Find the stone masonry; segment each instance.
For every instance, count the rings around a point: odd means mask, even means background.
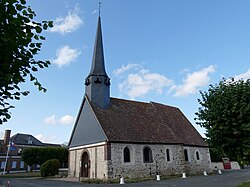
[[[134,178],[143,177],[154,176],[158,173],[161,175],[173,175],[182,174],[184,171],[188,174],[193,174],[202,173],[205,171],[209,172],[210,170],[209,166],[211,162],[210,159],[209,149],[202,147],[192,147],[180,145],[149,144],[133,144],[115,143],[111,143],[111,156],[110,160],[105,160],[105,147],[104,145],[93,147],[84,148],[80,149],[70,150],[69,157],[70,166],[69,171],[69,176],[79,177],[80,171],[80,166],[82,155],[85,151],[89,154],[90,162],[90,178],[97,178],[101,179],[106,178],[112,179],[122,177]],[[152,151],[153,161],[152,163],[143,163],[143,149],[145,146],[149,147]],[[130,162],[124,163],[123,148],[128,147],[130,151]],[[188,155],[188,161],[185,161],[184,156],[184,149],[187,149]],[[167,161],[166,153],[166,149],[169,149],[170,157],[170,161]],[[197,150],[199,153],[199,160],[197,160],[196,155]]]
[[[200,147],[184,147],[182,145],[178,145],[146,144],[118,144],[112,143],[111,150],[111,160],[109,163],[109,178],[116,178],[121,176],[130,178],[141,177],[154,176],[158,173],[161,175],[171,175],[182,174],[183,172],[195,174],[196,173],[201,173],[204,171],[210,171],[209,167],[210,163],[209,149]],[[145,146],[150,147],[152,151],[153,161],[152,163],[143,163],[143,149]],[[126,147],[130,148],[131,162],[127,163],[124,163],[123,158],[123,149]],[[188,150],[189,161],[184,161],[184,148]],[[167,147],[170,151],[170,161],[167,161],[166,155],[166,151]],[[195,151],[199,151],[200,160],[195,159]]]
[[[80,171],[81,167],[80,166],[82,155],[85,152],[87,152],[89,156],[90,164],[90,178],[99,178],[103,179],[103,178],[107,177],[107,161],[104,160],[104,145],[101,146],[91,147],[79,149],[70,150],[69,153],[69,176],[75,177],[79,177],[80,175]]]

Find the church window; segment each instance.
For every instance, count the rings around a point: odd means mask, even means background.
[[[102,82],[100,78],[98,77],[97,77],[94,82],[97,83],[101,83]]]
[[[130,162],[130,151],[128,147],[125,147],[123,151],[124,159],[124,163]]]
[[[187,149],[184,149],[184,155],[185,161],[189,161],[188,157],[188,153]]]
[[[169,163],[170,160],[170,149],[168,147],[166,150],[166,158]]]
[[[145,147],[143,150],[143,161],[146,163],[152,163],[153,162],[152,151],[149,147]]]
[[[108,87],[110,84],[110,78],[106,78],[105,83]]]
[[[200,156],[198,151],[196,151],[196,160],[200,160]]]
[[[85,84],[87,87],[90,83],[90,82],[88,78],[86,79],[85,80]]]

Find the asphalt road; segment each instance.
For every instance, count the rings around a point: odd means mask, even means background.
[[[200,176],[188,177],[185,179],[180,178],[172,179],[157,181],[151,181],[139,183],[132,183],[123,185],[123,186],[134,187],[156,187],[160,186],[160,187],[164,186],[173,187],[226,187],[233,187],[246,181],[250,181],[250,169],[242,169],[244,170],[239,170],[223,172],[222,176],[217,174],[206,176]],[[25,179],[9,178],[11,179],[5,178],[0,178],[0,186],[7,185],[8,180],[10,183],[10,187],[37,187],[52,186],[69,187],[67,186],[74,187],[84,186],[91,187],[116,187],[122,185],[116,184],[84,184],[76,182],[71,182],[54,180],[36,179]]]

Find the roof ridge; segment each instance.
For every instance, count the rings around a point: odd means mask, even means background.
[[[155,103],[157,105],[161,105],[162,106],[174,108],[179,109],[179,108],[175,106],[171,106],[166,104],[158,103],[160,102],[150,101],[149,102],[143,101],[139,101],[126,99],[120,98],[111,97],[110,99],[112,100],[113,99],[118,100],[131,102],[140,103],[149,104],[153,105],[154,109],[155,107]]]
[[[17,133],[14,135],[12,136],[19,135],[28,135],[33,136],[31,134],[23,133]]]
[[[36,139],[41,142],[40,140],[39,140],[34,136],[30,134],[22,133],[17,133],[14,135],[10,137],[13,138],[14,138],[21,135],[24,136],[30,136]]]
[[[131,100],[127,99],[119,98],[111,97],[111,99],[119,100],[131,102],[138,103],[150,104],[150,102],[142,101]]]
[[[154,104],[163,106],[168,107],[179,109],[177,106],[173,106],[165,104],[152,101],[149,102],[152,103],[154,106]]]

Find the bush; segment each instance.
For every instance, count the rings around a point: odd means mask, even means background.
[[[29,165],[38,164],[42,165],[45,162],[50,159],[57,159],[61,162],[59,163],[67,163],[68,161],[68,151],[66,148],[62,147],[32,147],[30,148],[25,148],[22,152],[22,160],[26,162],[25,163]]]
[[[48,160],[44,163],[41,165],[40,172],[42,177],[53,176],[57,175],[59,171],[60,165],[60,161],[57,159],[52,159]]]

